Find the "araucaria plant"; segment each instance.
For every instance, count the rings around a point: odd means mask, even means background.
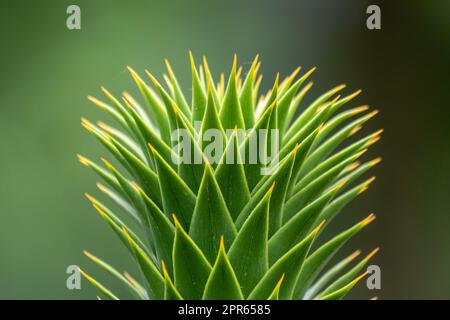
[[[139,299],[342,299],[365,274],[364,268],[377,249],[358,261],[353,263],[360,252],[356,251],[329,268],[330,260],[345,243],[376,218],[373,214],[333,237],[317,240],[322,231],[342,210],[346,205],[367,189],[374,178],[359,182],[360,177],[379,162],[379,158],[360,162],[361,155],[380,138],[381,130],[355,140],[354,136],[377,111],[369,112],[367,106],[346,107],[361,91],[341,96],[345,85],[339,85],[305,105],[301,102],[313,84],[308,79],[315,69],[300,75],[300,67],[280,82],[278,75],[266,94],[258,95],[261,81],[259,57],[255,58],[247,72],[237,66],[235,57],[227,83],[223,73],[215,84],[206,59],[198,67],[190,53],[192,76],[191,102],[181,88],[169,63],[163,84],[146,70],[149,81],[144,81],[133,69],[128,69],[143,97],[140,102],[124,91],[120,100],[102,87],[106,102],[89,96],[90,101],[106,111],[119,124],[120,130],[101,122],[96,125],[84,119],[81,124],[103,144],[115,158],[115,166],[103,158],[106,168],[79,155],[80,162],[94,170],[106,183],[97,186],[115,205],[114,211],[89,195],[87,197],[130,252],[141,272],[140,280],[126,273],[122,274],[106,263],[86,251],[89,258],[120,281]],[[99,298],[118,299],[114,293],[82,271],[88,280],[99,289]]]

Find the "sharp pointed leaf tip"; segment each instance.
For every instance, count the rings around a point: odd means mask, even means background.
[[[382,160],[382,158],[380,157],[378,157],[370,162],[370,166],[374,166],[381,162]]]
[[[179,109],[175,102],[171,102],[173,103],[171,105],[173,109],[176,114],[179,114]]]
[[[92,260],[98,260],[98,258],[89,252],[85,250],[84,249],[83,253],[85,256]]]
[[[78,268],[79,272],[90,282],[92,282],[90,283],[94,282],[94,279],[91,277],[79,267]]]
[[[359,194],[360,194],[368,189],[369,185],[377,178],[374,176],[368,179],[364,182],[363,183],[358,193]]]
[[[127,68],[130,74],[135,81],[135,82],[139,83],[140,81],[139,77],[135,71],[129,66],[127,66]]]
[[[225,251],[224,237],[225,236],[221,235],[220,240],[220,249]]]
[[[361,250],[356,250],[356,251],[351,254],[351,255],[346,258],[347,261],[349,262],[353,260],[361,254]]]
[[[313,230],[313,232],[318,233],[322,228],[325,224],[326,222],[326,220],[322,220],[318,226]]]
[[[105,212],[101,209],[94,203],[93,204],[94,207],[100,215],[104,218],[109,220],[109,219]]]
[[[275,187],[276,182],[274,181],[268,191],[269,194],[273,194],[272,193]]]
[[[235,53],[233,58],[233,62],[232,69],[233,70],[236,72],[237,64],[237,54]]]
[[[77,157],[80,163],[86,166],[89,166],[89,160],[83,156],[79,154],[77,154]]]
[[[381,129],[377,131],[374,133],[374,136],[378,136],[382,134],[384,131],[384,129]]]
[[[373,214],[371,214],[362,221],[361,222],[363,226],[365,226],[369,224],[375,220],[376,218],[375,214],[371,213]]]
[[[107,190],[105,186],[99,182],[97,182],[96,185],[99,190],[103,192],[106,192]]]
[[[281,277],[276,286],[276,290],[277,289],[279,290],[285,278],[285,273],[283,273]]]
[[[366,148],[362,150],[356,154],[355,153],[355,157],[356,159],[360,157],[369,150],[367,149],[369,148]]]
[[[335,191],[337,191],[341,189],[348,181],[349,179],[347,178],[345,179],[344,179],[335,187]]]
[[[160,87],[160,85],[156,78],[146,69],[145,71],[147,75],[155,86],[158,87]]]
[[[373,118],[373,117],[379,113],[379,110],[375,109],[377,110],[374,110],[367,115],[367,119]]]
[[[101,158],[102,162],[111,170],[115,169],[114,168],[109,161],[103,158]]]
[[[96,201],[91,195],[86,192],[84,194],[87,199],[92,203],[95,203]]]
[[[367,257],[363,260],[368,261],[381,249],[378,247],[376,248],[366,256]]]
[[[89,131],[93,131],[93,128],[91,123],[85,118],[81,118],[81,125]]]
[[[143,189],[134,181],[131,182],[135,189],[142,194],[144,193]]]
[[[106,96],[110,99],[114,99],[114,96],[103,86],[101,86],[101,89]]]
[[[369,109],[369,106],[368,105],[364,105],[359,107],[358,107],[353,110],[353,115],[355,115],[365,111]]]
[[[133,243],[132,239],[130,235],[124,226],[122,226],[121,229],[123,233],[130,243]]]
[[[367,275],[368,275],[368,272],[367,271],[365,272],[352,281],[352,284],[355,285],[357,283]]]
[[[157,153],[156,149],[149,143],[148,144],[148,145],[153,154]]]
[[[161,264],[164,276],[164,278],[168,278],[168,274],[166,266],[163,260],[161,260]]]
[[[362,126],[359,125],[355,127],[350,132],[348,135],[350,137],[352,136],[360,130],[362,129]]]
[[[348,165],[347,169],[348,171],[352,171],[358,167],[360,166],[360,162],[358,161],[353,162],[352,164]]]
[[[180,223],[178,219],[175,214],[176,213],[172,213],[172,218],[176,227],[178,227],[182,228]]]
[[[293,150],[293,154],[296,155],[298,151],[299,147],[299,143],[296,143],[296,144]]]

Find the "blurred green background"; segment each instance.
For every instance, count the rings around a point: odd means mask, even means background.
[[[233,53],[237,53],[240,62],[247,66],[257,52],[262,56],[263,88],[269,88],[278,70],[284,76],[299,65],[308,68],[318,65],[310,98],[341,82],[348,84],[348,91],[363,88],[363,93],[357,102],[379,108],[381,113],[364,131],[385,128],[382,142],[373,149],[367,157],[382,155],[385,161],[376,169],[377,179],[370,191],[349,207],[336,222],[335,230],[340,230],[373,211],[378,215],[378,220],[344,248],[343,256],[358,248],[368,250],[380,245],[381,252],[374,262],[382,269],[382,290],[373,292],[360,285],[349,297],[365,299],[376,295],[383,299],[450,299],[450,169],[449,126],[450,104],[450,3],[442,1],[364,1],[358,0],[260,1],[105,1],[49,1],[2,0],[0,6],[0,129],[1,145],[0,170],[0,298],[91,299],[96,293],[85,280],[81,290],[68,291],[65,286],[67,265],[79,264],[103,281],[111,280],[81,254],[85,248],[124,270],[136,272],[126,251],[82,195],[85,190],[96,195],[96,176],[77,162],[75,154],[80,153],[95,159],[108,153],[80,127],[78,118],[85,116],[92,120],[107,119],[105,115],[87,102],[86,95],[100,96],[99,86],[104,85],[117,95],[125,89],[134,92],[132,80],[125,68],[128,64],[140,72],[146,67],[159,76],[163,71],[163,57],[170,60],[184,88],[189,89],[188,49],[199,59],[205,53],[215,73],[229,69]],[[382,31],[371,31],[366,28],[366,7],[373,3],[380,4],[382,12]],[[66,27],[66,7],[74,3],[81,7],[82,30],[69,32]]]

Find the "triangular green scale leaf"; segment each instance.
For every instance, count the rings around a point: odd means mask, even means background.
[[[354,281],[355,277],[360,273],[370,260],[379,250],[379,248],[376,248],[350,270],[346,273],[340,277],[330,285],[323,291],[320,294],[318,298],[322,298],[334,292],[346,287],[349,284]]]
[[[298,212],[298,208],[302,208],[318,197],[327,187],[334,182],[335,182],[338,176],[344,169],[347,166],[356,160],[359,155],[357,154],[343,161],[324,173],[320,176],[299,190],[289,198],[285,205],[286,206],[285,211],[285,222],[294,214]]]
[[[135,297],[136,297],[144,300],[148,298],[140,291],[136,289],[136,288],[130,281],[114,268],[107,263],[97,257],[86,251],[84,251],[85,256],[86,256],[92,261],[105,270],[115,278],[125,285]]]
[[[160,190],[161,190],[162,201],[165,215],[169,218],[172,213],[177,213],[181,223],[184,228],[188,229],[191,221],[193,210],[195,206],[196,198],[194,194],[186,184],[160,155],[153,147],[152,151],[154,155],[158,174]]]
[[[284,138],[289,141],[295,134],[297,132],[302,128],[311,120],[322,105],[326,103],[330,98],[340,91],[345,88],[345,85],[340,85],[336,87],[325,93],[318,98],[308,107],[306,109],[294,122],[287,131]]]
[[[119,298],[106,288],[99,282],[91,277],[83,271],[84,270],[79,269],[80,273],[95,287],[109,300],[119,300]]]
[[[245,128],[250,128],[254,126],[255,120],[254,114],[255,106],[254,92],[253,92],[256,73],[255,72],[256,64],[257,66],[259,56],[257,55],[253,61],[249,71],[248,72],[247,76],[244,81],[240,95],[240,103],[245,124]]]
[[[173,250],[173,268],[174,272],[175,286],[183,297],[190,300],[195,299],[199,299],[202,297],[205,285],[211,272],[211,265],[198,247],[185,231],[174,215],[176,229]]]
[[[232,243],[237,233],[233,220],[228,210],[224,199],[213,173],[211,166],[207,163],[198,194],[197,199],[192,218],[189,231],[189,235],[199,247],[210,262],[213,263],[217,255],[219,248],[220,237],[224,236],[228,245]]]
[[[164,282],[165,286],[164,291],[164,300],[183,300],[183,298],[174,285],[167,271],[164,261],[162,261],[162,266],[164,277]]]
[[[135,185],[135,188],[139,191],[140,195],[144,201],[147,209],[147,219],[152,231],[154,244],[159,261],[160,260],[167,261],[170,274],[173,274],[172,265],[172,256],[173,244],[175,233],[175,229],[170,221],[167,217],[145,193],[138,185]]]
[[[236,56],[235,56],[226,91],[223,100],[222,107],[220,111],[220,116],[222,124],[225,130],[228,129],[239,128],[245,129],[244,118],[243,118],[241,106],[240,107],[239,97],[236,84]]]
[[[301,167],[306,159],[311,149],[312,144],[321,128],[319,127],[315,130],[308,136],[298,145],[298,150],[294,162],[292,170],[291,179],[290,179],[287,193],[286,198],[290,197],[292,193],[296,183],[299,177]]]
[[[119,112],[123,117],[126,122],[129,129],[132,134],[140,145],[145,148],[146,142],[139,129],[134,119],[130,113],[128,108],[124,106],[108,91],[103,87],[102,88],[102,89],[104,93],[113,103],[113,104]],[[144,156],[145,154],[147,160],[151,159],[148,159],[149,155],[145,150],[144,152]]]
[[[168,163],[175,163],[170,159],[176,158],[177,156],[166,143],[153,132],[153,131],[145,122],[134,109],[130,108],[130,113],[133,117],[146,142],[145,147],[149,143],[155,148]],[[147,152],[149,152],[148,148],[143,147]]]
[[[138,87],[149,106],[150,115],[152,119],[156,121],[160,134],[161,139],[167,144],[170,144],[170,126],[164,104],[158,97],[156,93],[149,87],[145,83],[137,74],[134,70],[129,67],[129,70]]]
[[[175,101],[171,97],[162,86],[159,82],[150,72],[146,70],[147,76],[149,77],[153,84],[157,89],[159,93],[166,111],[166,118],[169,124],[168,138],[164,141],[169,144],[172,143],[171,139],[171,135],[173,131],[179,129],[179,125],[177,122],[177,116],[175,111],[172,105],[176,105]]]
[[[187,118],[191,118],[191,111],[189,106],[180,87],[180,86],[172,69],[168,60],[166,58],[165,60],[166,68],[167,68],[170,81],[172,86],[175,99],[176,102],[180,109]]]
[[[203,64],[205,72],[207,87],[209,86],[211,91],[212,96],[214,100],[215,106],[216,104],[217,111],[219,111],[221,103],[219,98],[218,95],[214,82],[207,60],[205,56],[203,56]]]
[[[211,162],[214,168],[220,160],[220,158],[226,146],[226,136],[225,132],[222,127],[218,113],[213,99],[211,87],[209,85],[208,90],[208,95],[207,104],[202,123],[199,137],[201,140],[201,146],[206,158]],[[220,146],[217,151],[216,147],[219,143],[221,147]]]
[[[299,93],[295,96],[289,108],[288,112],[286,116],[285,127],[285,131],[289,128],[292,121],[297,112],[298,108],[307,92],[310,90],[313,85],[313,82],[309,82],[306,86],[301,89]]]
[[[272,187],[267,193],[258,205],[254,209],[240,230],[236,238],[228,252],[228,256],[234,269],[245,298],[250,293],[258,282],[268,270],[268,246],[267,248],[269,225],[269,204],[273,189]]]
[[[377,141],[378,137],[378,133],[375,133],[361,139],[353,143],[315,166],[315,167],[308,171],[304,171],[305,167],[309,161],[309,157],[305,160],[304,164],[301,169],[300,178],[298,182],[295,187],[295,191],[299,190],[305,186],[325,172],[337,164],[351,156],[360,152],[365,152],[370,145]]]
[[[160,189],[159,191],[158,177],[155,172],[151,169],[119,143],[114,138],[110,137],[110,140],[126,161],[130,168],[130,173],[140,182],[141,182],[143,187],[146,192],[160,208],[162,204],[161,197]]]
[[[152,260],[154,262],[156,261],[156,257],[150,251],[142,242],[138,236],[133,232],[110,210],[107,207],[91,196],[87,194],[84,194],[93,205],[98,212],[106,221],[129,251],[133,254],[128,240],[123,233],[123,228],[126,228],[128,233],[133,240],[141,247]]]
[[[220,187],[227,206],[234,221],[250,198],[250,192],[248,187],[243,164],[241,160],[241,157],[238,145],[237,135],[237,131],[235,130],[230,138],[222,158],[215,171],[215,177]],[[239,189],[235,187],[239,185]]]
[[[284,273],[283,275],[270,295],[267,300],[279,300],[280,292],[280,288],[284,279]]]
[[[362,91],[363,90],[358,90],[354,92],[342,98],[341,98],[334,103],[333,104],[329,109],[330,116],[334,114],[344,105],[355,98],[355,97],[359,96]]]
[[[326,265],[341,247],[351,238],[362,229],[375,219],[375,216],[372,214],[354,226],[341,233],[323,245],[308,257],[297,281],[294,293],[294,298],[299,299],[303,298],[307,289]]]
[[[344,207],[359,195],[366,190],[373,179],[366,180],[366,181],[338,196],[325,207],[321,214],[319,219],[323,219],[327,221],[327,224],[331,222],[334,217],[341,212]]]
[[[274,174],[269,175],[269,177],[259,188],[255,190],[247,204],[244,207],[236,220],[235,224],[239,230],[253,209],[261,200],[275,182],[274,197],[271,198],[269,224],[270,222],[269,235],[271,234],[270,230],[277,230],[282,220],[282,212],[276,210],[283,207],[287,185],[292,171],[292,167],[295,156],[296,150],[293,150],[290,156],[280,162],[277,169]]]
[[[373,167],[382,161],[382,160],[381,156],[370,161],[366,162],[361,165],[357,162],[348,166],[345,171],[340,174],[338,178],[339,179],[346,179],[350,182],[348,183],[350,184],[356,180],[362,175],[372,168]]]
[[[345,296],[361,279],[367,275],[367,273],[364,273],[351,282],[345,286],[327,295],[319,297],[320,300],[339,300],[345,297]]]
[[[353,121],[320,145],[317,149],[312,152],[302,169],[302,172],[308,172],[324,159],[328,155],[344,141],[350,136],[357,132],[363,123],[367,121],[375,115],[378,111],[375,111],[368,114]]]
[[[147,281],[148,294],[151,299],[162,299],[164,295],[164,280],[162,276],[157,268],[141,247],[134,241],[125,228],[122,228],[122,231],[128,240],[133,253],[136,260],[137,261],[144,276]]]
[[[314,143],[314,147],[316,147],[321,142],[336,128],[342,123],[347,120],[367,110],[368,110],[368,106],[360,106],[362,107],[358,107],[350,109],[340,113],[327,122],[324,126]]]
[[[106,103],[94,97],[90,96],[87,96],[88,100],[95,105],[100,108],[104,110],[110,114],[127,132],[130,132],[128,126],[126,122],[120,113],[116,111],[113,107]]]
[[[206,107],[206,103],[207,99],[201,83],[201,81],[198,75],[195,63],[193,56],[191,52],[189,52],[190,61],[191,65],[192,81],[192,120],[195,124],[195,121],[202,121]]]
[[[296,243],[305,237],[316,224],[323,209],[341,186],[335,188],[330,190],[309,205],[301,209],[278,230],[269,240],[269,262],[272,264]]]
[[[273,289],[281,277],[284,275],[283,283],[280,289],[280,299],[291,299],[294,287],[307,255],[316,236],[321,226],[320,224],[316,229],[311,232],[307,237],[293,247],[275,263],[270,268],[249,296],[248,299],[254,300],[261,299],[267,299],[270,295]]]
[[[251,192],[263,176],[260,171],[264,169],[261,159],[257,159],[260,152],[260,148],[266,146],[264,142],[261,147],[260,141],[262,132],[263,132],[269,128],[270,121],[276,107],[276,103],[272,104],[258,120],[255,126],[247,135],[241,144],[240,151],[246,175],[246,177],[249,189]],[[239,134],[240,130],[238,132],[238,140],[241,141]]]
[[[313,68],[300,78],[291,86],[286,87],[286,90],[281,92],[281,97],[279,100],[278,109],[280,120],[280,129],[281,135],[283,135],[287,126],[286,122],[289,109],[292,102],[297,92],[300,87],[309,76],[314,72],[315,68]]]
[[[130,202],[134,207],[139,214],[138,219],[141,223],[146,220],[145,213],[146,212],[145,205],[138,192],[133,186],[130,181],[126,178],[115,168],[105,159],[102,159],[105,164],[108,168],[114,175],[120,184],[122,189],[125,193],[127,197]]]
[[[207,300],[241,300],[244,298],[238,281],[225,251],[223,236],[220,242],[220,248],[215,262],[206,284],[202,299]]]
[[[90,168],[95,172],[105,181],[118,193],[122,195],[125,195],[119,183],[115,177],[110,173],[92,161],[83,156],[79,155],[78,156],[79,162],[86,166]]]
[[[87,120],[83,118],[82,117],[81,122],[82,126],[90,133],[99,140],[104,147],[110,151],[113,156],[124,166],[127,170],[132,171],[128,163],[110,140],[110,139],[106,132],[103,131],[93,124]]]
[[[130,216],[134,218],[136,222],[140,223],[140,215],[135,208],[129,201],[126,197],[107,187],[100,183],[97,183],[97,185],[98,189],[102,192],[121,208],[126,212],[130,214]]]
[[[305,300],[309,300],[314,298],[324,287],[352,262],[356,257],[360,255],[361,251],[358,250],[353,253],[340,261],[335,265],[331,268],[324,274],[309,288],[304,297]]]

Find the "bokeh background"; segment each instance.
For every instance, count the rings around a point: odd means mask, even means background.
[[[227,1],[196,0],[184,1],[116,1],[107,0],[41,1],[1,0],[0,10],[0,298],[49,299],[92,299],[96,293],[85,280],[81,290],[68,291],[65,286],[67,265],[79,264],[104,281],[112,280],[82,255],[82,249],[88,249],[123,270],[136,271],[126,251],[82,195],[85,190],[96,195],[94,174],[77,163],[75,153],[83,153],[94,159],[107,154],[100,144],[81,129],[78,118],[85,116],[92,120],[105,119],[105,115],[87,102],[86,95],[100,95],[99,85],[104,85],[116,94],[125,89],[135,93],[132,81],[125,68],[128,64],[141,72],[147,67],[156,75],[163,73],[163,57],[170,60],[183,86],[188,90],[190,77],[187,52],[190,48],[198,59],[205,53],[214,72],[229,70],[233,53],[247,66],[257,52],[262,56],[263,88],[269,88],[278,70],[284,76],[299,65],[308,68],[318,65],[311,97],[340,83],[348,84],[348,91],[363,88],[363,93],[356,102],[376,107],[382,112],[364,131],[385,128],[383,139],[366,157],[383,156],[384,162],[376,169],[377,179],[370,191],[349,207],[335,223],[336,230],[341,230],[372,211],[378,214],[377,221],[346,246],[341,254],[346,255],[357,247],[367,251],[378,245],[382,250],[374,262],[382,269],[382,290],[373,292],[361,286],[351,294],[350,298],[365,299],[376,295],[383,299],[450,299],[450,150],[449,146],[450,130],[450,1],[363,1],[359,0]],[[372,32],[366,28],[366,9],[369,4],[379,4],[382,11],[382,30]],[[81,6],[82,30],[69,32],[66,27],[66,8],[70,3]],[[121,294],[123,288],[111,286]]]

